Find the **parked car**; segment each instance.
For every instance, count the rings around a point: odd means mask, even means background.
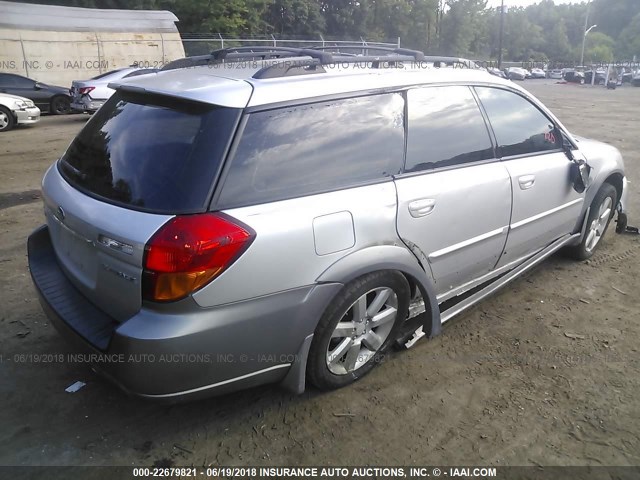
[[[524,80],[526,79],[528,74],[530,75],[530,73],[526,70],[522,68],[518,67],[509,67],[507,70],[507,75],[510,80]]]
[[[424,336],[438,335],[442,325],[562,248],[579,260],[593,256],[614,214],[625,220],[627,187],[621,152],[608,144],[573,136],[543,104],[521,87],[481,70],[420,68],[430,57],[403,49],[387,54],[387,62],[307,50],[287,49],[291,57],[263,62],[224,62],[213,76],[209,66],[175,69],[133,79],[121,86],[79,133],[62,157],[47,170],[42,185],[46,223],[28,238],[28,262],[37,293],[53,325],[91,359],[94,367],[127,391],[147,398],[167,401],[211,395],[276,381],[298,393],[308,382],[324,390],[348,385],[368,373],[392,344],[408,348]],[[405,68],[375,68],[381,64],[404,64]]]
[[[563,78],[566,82],[570,83],[574,83],[585,84],[585,74],[579,71],[571,69],[565,69],[563,73]]]
[[[0,93],[5,93],[22,97],[32,100],[41,112],[57,114],[66,114],[70,112],[70,99],[68,89],[63,87],[45,84],[29,78],[14,74],[6,73],[0,73]]]
[[[508,78],[506,74],[504,72],[497,68],[492,68],[491,67],[487,68],[487,70],[489,73],[500,78],[508,79],[506,78]]]
[[[109,88],[109,83],[141,75],[157,72],[157,69],[149,69],[133,67],[126,67],[101,74],[89,80],[77,80],[72,82],[72,86],[69,92],[72,98],[71,108],[76,111],[88,113],[92,113],[98,110],[114,92],[113,88]]]
[[[17,125],[25,125],[37,123],[40,119],[40,111],[30,99],[4,93],[0,93],[0,132],[4,132],[10,130]]]
[[[640,86],[640,71],[636,71],[633,76],[632,79],[632,85],[636,86]]]
[[[560,69],[554,69],[547,72],[548,78],[552,79],[556,79],[560,80],[563,79],[563,71]]]
[[[586,84],[591,84],[593,83],[597,85],[605,85],[607,72],[603,69],[597,69],[595,76],[595,81],[593,81],[593,71],[591,70],[584,72],[584,79]]]
[[[534,79],[542,79],[546,78],[546,72],[543,70],[539,68],[533,68],[531,71],[531,77]]]

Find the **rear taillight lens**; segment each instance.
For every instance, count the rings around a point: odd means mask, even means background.
[[[91,91],[95,90],[95,87],[83,87],[79,89],[79,93],[82,95],[85,95],[90,93]]]
[[[143,298],[150,301],[161,302],[174,301],[185,297],[210,282],[232,264],[249,246],[255,237],[255,233],[248,227],[227,215],[206,213],[196,215],[178,216],[170,220],[157,231],[145,246],[143,285]]]

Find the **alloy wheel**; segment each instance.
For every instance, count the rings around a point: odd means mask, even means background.
[[[591,223],[585,244],[585,248],[587,252],[592,252],[601,240],[609,221],[612,211],[613,202],[610,196],[607,196],[600,205],[597,216]]]
[[[382,347],[394,326],[398,311],[398,297],[392,289],[387,287],[381,287],[372,290],[359,297],[345,312],[333,331],[326,353],[326,363],[329,370],[336,375],[345,375],[355,371],[367,363]]]

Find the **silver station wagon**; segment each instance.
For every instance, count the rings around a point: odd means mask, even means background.
[[[55,327],[95,361],[93,367],[131,394],[166,401],[206,396],[277,381],[294,392],[302,392],[308,382],[323,390],[349,385],[371,370],[390,347],[409,348],[422,337],[436,336],[444,323],[562,248],[579,260],[591,257],[616,212],[620,231],[625,227],[626,181],[621,153],[610,145],[572,136],[549,110],[519,86],[475,68],[457,68],[458,60],[426,57],[420,52],[399,49],[349,54],[336,50],[251,47],[215,51],[210,55],[179,60],[159,72],[113,86],[116,92],[77,135],[63,156],[47,171],[42,186],[46,223],[28,238],[29,267],[43,307]]]

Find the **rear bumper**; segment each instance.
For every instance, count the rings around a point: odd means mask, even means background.
[[[87,97],[79,98],[73,98],[70,105],[72,109],[77,111],[84,112],[94,112],[98,110],[106,101],[106,99],[92,99]]]
[[[190,299],[164,306],[146,306],[126,322],[117,323],[92,304],[73,287],[58,265],[47,228],[43,226],[30,236],[28,242],[29,263],[33,280],[45,313],[59,332],[74,344],[82,359],[130,394],[170,402],[209,396],[282,380],[293,365],[299,361],[298,354],[306,337],[313,333],[318,320],[326,306],[343,285],[335,283],[310,286],[214,308],[202,309]]]

